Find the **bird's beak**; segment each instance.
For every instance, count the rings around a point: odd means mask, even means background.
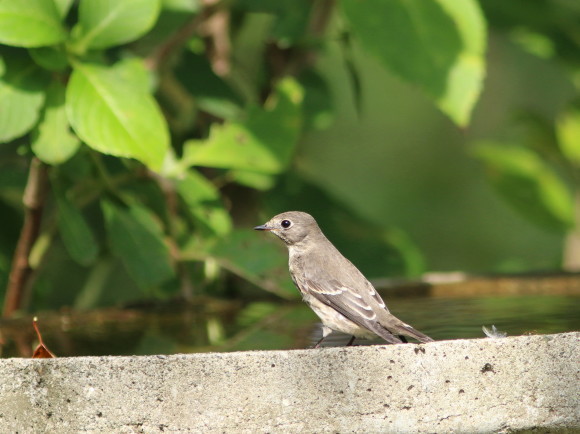
[[[267,231],[273,230],[271,229],[273,228],[269,228],[265,223],[264,225],[260,225],[253,228],[254,230]]]

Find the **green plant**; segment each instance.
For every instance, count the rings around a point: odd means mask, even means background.
[[[484,163],[488,178],[501,196],[522,216],[543,229],[566,237],[562,262],[563,269],[580,270],[580,111],[577,95],[552,118],[535,110],[519,108],[510,125],[508,138],[500,140],[479,141],[473,149],[473,154]],[[579,27],[576,21],[580,9],[575,3],[538,1],[531,8],[529,3],[518,1],[506,3],[493,0],[486,3],[487,15],[497,23],[497,27],[528,53],[553,63],[564,70],[578,95],[580,64],[580,43],[576,37]],[[526,8],[526,14],[521,15],[522,8]]]
[[[327,126],[332,120],[332,101],[322,75],[315,69],[316,57],[329,41],[340,41],[347,71],[357,92],[357,71],[351,55],[353,40],[405,80],[423,89],[440,109],[461,127],[467,124],[480,91],[484,74],[485,22],[475,1],[422,1],[289,0],[273,2],[256,0],[194,2],[182,0],[82,0],[13,0],[0,2],[0,135],[2,160],[1,197],[7,209],[19,209],[18,198],[24,193],[25,219],[11,268],[4,310],[6,316],[25,306],[26,288],[33,288],[33,298],[41,306],[74,305],[87,308],[109,300],[172,296],[178,293],[187,298],[221,267],[282,296],[293,294],[277,275],[276,266],[283,267],[284,260],[275,247],[250,239],[247,233],[234,230],[229,204],[243,199],[227,193],[227,187],[237,184],[260,192],[273,187],[276,177],[290,169],[295,147],[305,130]],[[11,252],[3,250],[0,269],[8,275]]]

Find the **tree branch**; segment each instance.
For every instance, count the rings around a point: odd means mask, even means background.
[[[158,71],[164,68],[167,69],[173,56],[180,50],[195,33],[200,31],[200,27],[202,27],[206,21],[210,20],[213,15],[221,9],[221,3],[219,0],[203,0],[202,3],[204,7],[202,11],[187,22],[164,42],[156,48],[154,52],[145,59],[145,63],[150,70]]]
[[[35,156],[31,161],[27,183],[24,193],[23,200],[25,211],[24,222],[14,255],[4,302],[3,317],[9,317],[22,306],[26,287],[32,272],[29,262],[30,252],[39,235],[43,209],[45,204],[47,189],[47,167]]]

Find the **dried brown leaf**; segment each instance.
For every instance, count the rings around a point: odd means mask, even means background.
[[[32,358],[55,358],[56,356],[48,349],[44,343],[40,332],[37,323],[37,319],[35,316],[33,319],[33,326],[36,332],[39,342],[38,346],[36,348],[33,353]]]

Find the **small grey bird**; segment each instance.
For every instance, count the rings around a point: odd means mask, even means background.
[[[338,251],[322,232],[312,216],[304,212],[292,211],[277,215],[263,225],[255,227],[254,230],[271,231],[287,245],[289,253],[289,270],[294,283],[301,293],[304,300],[319,317],[323,324],[323,336],[314,347],[318,347],[333,330],[352,335],[349,345],[357,338],[373,338],[377,336],[392,344],[407,342],[404,336],[408,336],[423,342],[432,342],[431,338],[403,322],[390,313],[382,299],[372,285],[356,267]]]

